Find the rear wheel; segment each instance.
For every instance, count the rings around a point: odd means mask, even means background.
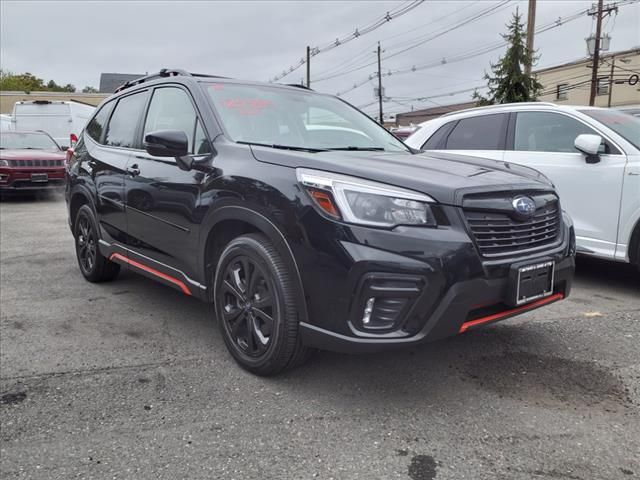
[[[110,261],[99,252],[98,245],[98,231],[96,222],[91,208],[87,205],[82,205],[78,211],[74,226],[74,234],[77,260],[82,274],[89,282],[103,282],[110,281],[116,278],[120,269],[119,265]]]
[[[221,332],[227,347],[234,358],[243,368],[260,375],[272,375],[297,365],[308,357],[309,350],[301,344],[299,337],[294,284],[291,275],[278,252],[265,236],[260,234],[251,234],[241,236],[231,241],[224,250],[219,260],[215,280],[215,309]]]

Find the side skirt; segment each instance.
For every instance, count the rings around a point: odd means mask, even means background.
[[[180,291],[186,295],[195,297],[206,301],[207,297],[207,287],[192,279],[183,272],[170,266],[115,243],[111,244],[101,239],[99,240],[100,252],[111,261],[126,266],[147,277]]]

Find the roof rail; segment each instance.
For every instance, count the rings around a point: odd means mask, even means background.
[[[162,69],[157,73],[153,74],[142,77],[126,82],[122,85],[116,89],[114,93],[117,93],[126,89],[132,86],[140,84],[152,80],[172,76],[193,76],[190,73],[180,69]]]
[[[226,79],[230,78],[230,77],[215,75],[206,74],[198,73],[191,72],[190,75],[193,77],[213,78],[219,78]]]
[[[305,85],[301,84],[284,84],[287,86],[291,87],[295,87],[304,89],[312,91],[313,90],[309,87]]]
[[[545,106],[556,106],[556,104],[549,102],[511,102],[513,103],[498,104],[467,108],[446,113],[442,115],[442,117],[454,115],[460,113],[472,111],[485,110],[498,109],[502,107],[508,107],[528,105]]]

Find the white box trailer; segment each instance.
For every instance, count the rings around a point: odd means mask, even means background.
[[[94,106],[72,101],[58,101],[37,100],[33,101],[20,101],[15,103],[12,115],[13,130],[26,131],[43,130],[56,140],[62,147],[69,147],[73,144],[95,110]]]
[[[12,130],[13,126],[12,117],[9,115],[4,114],[0,114],[0,131],[5,131]]]

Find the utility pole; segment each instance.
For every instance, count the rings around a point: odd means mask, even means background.
[[[307,46],[306,53],[306,84],[307,88],[310,88],[310,56],[311,58],[310,52],[310,48],[311,47]]]
[[[612,93],[613,86],[614,82],[614,74],[615,60],[615,56],[613,56],[612,59],[611,66],[609,83],[608,100],[608,105],[606,105],[610,108],[611,107]]]
[[[590,106],[594,105],[597,92],[598,70],[600,59],[601,40],[602,32],[602,22],[604,15],[608,15],[612,12],[617,12],[618,8],[615,3],[609,4],[603,7],[603,0],[599,0],[596,8],[595,4],[588,13],[589,16],[596,15],[596,32],[594,40],[593,62],[592,67],[592,74],[590,96]]]
[[[598,69],[600,58],[600,41],[602,25],[603,0],[598,0],[596,26],[596,30],[594,46],[594,51],[592,65],[592,73],[590,95],[589,105],[593,106],[595,102],[596,93],[598,78]],[[589,14],[592,15],[591,11]]]
[[[529,0],[528,7],[527,27],[526,46],[527,50],[531,53],[532,62],[533,60],[534,36],[535,30],[536,3],[536,0]],[[525,72],[527,76],[531,74],[532,65],[530,61],[525,67]]]
[[[378,42],[377,54],[378,72],[378,90],[379,112],[379,121],[381,125],[384,125],[383,114],[383,107],[382,103],[383,101],[382,82],[381,61],[381,49],[380,42]]]

